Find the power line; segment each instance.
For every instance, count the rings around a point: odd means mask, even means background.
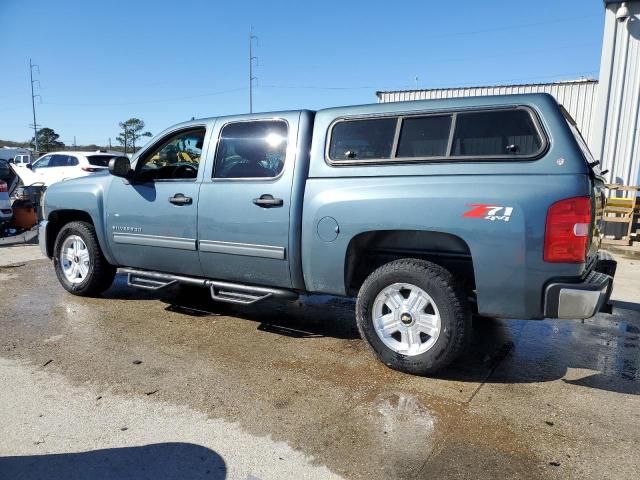
[[[253,55],[253,42],[254,40],[258,41],[258,37],[253,34],[253,26],[251,26],[249,34],[249,113],[253,113],[253,81],[258,78],[253,75],[253,61],[258,59]]]
[[[583,16],[567,17],[535,22],[519,24],[514,24],[506,26],[470,31],[463,31],[440,34],[432,35],[428,35],[421,38],[427,38],[427,39],[451,37],[456,36],[465,36],[502,31],[534,27],[544,25],[582,20],[588,18],[601,17],[601,15],[581,15]]]
[[[579,44],[554,46],[550,48],[524,49],[507,51],[503,51],[499,54],[483,55],[477,55],[458,57],[447,57],[439,59],[430,59],[418,60],[410,62],[394,62],[394,65],[414,65],[419,62],[430,65],[434,65],[469,60],[478,60],[498,58],[504,58],[513,55],[518,55],[536,53],[552,53],[563,50],[567,50],[578,49],[587,46],[592,46],[588,43],[583,43]]]
[[[246,90],[246,87],[241,87],[230,89],[194,95],[168,98],[144,101],[124,102],[100,103],[71,103],[49,102],[43,102],[44,104],[62,106],[121,106],[134,105],[149,104],[170,102],[218,95]]]

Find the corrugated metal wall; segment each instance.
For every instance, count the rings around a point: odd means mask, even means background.
[[[632,185],[640,185],[640,5],[640,1],[626,2],[632,17],[627,19],[615,17],[621,3],[609,3],[606,8],[602,58],[600,69],[600,88],[596,109],[594,113],[594,124],[603,126],[595,132],[590,146],[596,158],[603,158],[603,168],[610,170],[608,177],[611,182]]]
[[[575,120],[584,137],[590,142],[593,130],[592,121],[595,102],[597,95],[598,82],[594,80],[576,80],[576,81],[536,84],[455,88],[433,89],[400,91],[378,92],[378,99],[380,103],[403,101],[479,96],[536,93],[544,92],[553,95],[559,103],[565,106]]]

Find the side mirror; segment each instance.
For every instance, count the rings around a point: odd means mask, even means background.
[[[114,157],[110,159],[108,167],[110,174],[119,177],[125,178],[129,178],[132,172],[131,167],[130,160],[126,157]]]
[[[26,164],[26,168],[31,169],[29,170],[33,170],[33,165],[31,163],[27,163],[29,164]]]

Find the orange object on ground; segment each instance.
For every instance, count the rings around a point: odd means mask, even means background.
[[[30,229],[38,223],[36,209],[31,206],[15,206],[19,202],[15,202],[13,209],[13,216],[12,224],[15,228],[22,229]]]

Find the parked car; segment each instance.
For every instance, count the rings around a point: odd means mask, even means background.
[[[0,159],[0,181],[3,181],[8,183],[13,177],[13,173],[8,160],[4,160]]]
[[[6,224],[12,219],[13,215],[13,211],[11,205],[10,198],[8,194],[8,187],[6,182],[0,179],[0,233],[2,233]]]
[[[377,357],[392,368],[421,375],[436,372],[456,358],[469,338],[471,315],[528,319],[556,318],[582,319],[591,317],[608,303],[616,262],[599,248],[603,206],[603,178],[574,125],[551,95],[534,94],[450,99],[244,115],[196,120],[176,125],[158,135],[130,161],[122,157],[109,161],[110,173],[56,184],[46,191],[39,241],[65,290],[77,295],[95,295],[109,288],[119,266],[132,286],[155,290],[178,284],[207,288],[215,301],[249,304],[273,297],[288,299],[307,292],[357,297],[356,316],[359,331]]]
[[[19,173],[25,184],[41,183],[47,186],[60,181],[73,178],[90,175],[108,169],[108,161],[115,156],[112,154],[100,152],[80,152],[70,151],[68,152],[52,152],[42,156],[32,164],[26,166],[32,170],[33,176],[25,172]]]

